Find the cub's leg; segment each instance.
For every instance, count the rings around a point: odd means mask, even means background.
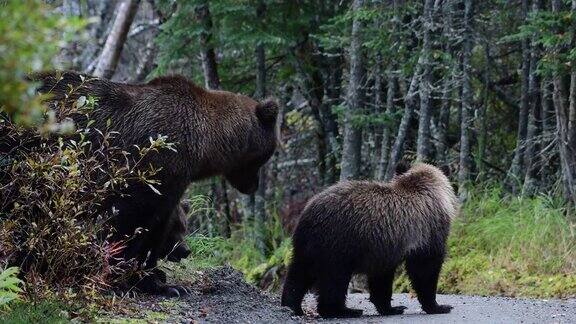
[[[345,305],[348,286],[352,276],[352,272],[337,267],[333,267],[327,272],[320,273],[322,277],[318,279],[318,313],[324,318],[336,318],[359,317],[363,314],[363,310],[347,308]]]
[[[313,283],[313,278],[310,273],[310,267],[297,260],[294,260],[289,267],[283,289],[281,302],[282,306],[290,307],[296,315],[300,316],[304,314],[302,309],[301,304],[306,293],[311,287]]]
[[[391,303],[393,282],[396,266],[391,269],[383,270],[382,272],[369,275],[368,280],[370,295],[370,300],[375,306],[380,315],[398,315],[403,313],[406,308],[405,306],[398,306],[392,307]]]
[[[439,305],[436,301],[436,295],[438,279],[444,258],[444,254],[428,254],[423,253],[410,256],[406,261],[406,269],[411,283],[417,294],[418,299],[424,311],[429,314],[449,313],[453,307],[449,305]]]

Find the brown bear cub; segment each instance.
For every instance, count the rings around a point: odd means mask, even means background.
[[[452,218],[457,215],[459,208],[457,199],[448,178],[436,167],[426,164],[416,164],[409,169],[398,172],[390,183],[370,181],[345,181],[332,186],[312,198],[303,211],[293,237],[293,257],[284,286],[282,297],[282,305],[290,307],[296,314],[303,315],[301,304],[305,293],[314,285],[318,290],[318,313],[323,317],[357,317],[363,315],[361,310],[347,308],[345,304],[348,285],[353,274],[364,274],[368,276],[370,300],[381,315],[403,314],[405,306],[391,306],[392,287],[395,270],[404,261],[407,273],[424,311],[430,314],[450,312],[452,307],[436,303],[436,292],[439,273],[446,253],[446,243]]]

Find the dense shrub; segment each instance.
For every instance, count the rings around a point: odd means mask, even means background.
[[[113,212],[101,208],[103,201],[112,195],[120,195],[125,187],[134,182],[142,182],[152,186],[157,183],[152,179],[157,171],[151,166],[142,164],[147,155],[163,148],[172,148],[165,137],[151,138],[148,147],[135,148],[129,152],[114,145],[114,138],[120,136],[116,131],[91,129],[90,114],[97,105],[93,98],[81,97],[73,103],[59,102],[44,115],[45,120],[54,119],[52,125],[58,125],[57,132],[44,137],[41,130],[22,127],[15,124],[5,115],[0,115],[0,173],[1,198],[0,203],[0,257],[7,259],[10,264],[21,266],[29,293],[40,289],[77,288],[84,292],[98,290],[108,287],[113,279],[120,280],[125,270],[134,268],[129,260],[110,262],[121,252],[124,242],[111,242],[107,240],[113,229],[109,228],[108,221]],[[86,120],[85,127],[75,128],[71,118]],[[69,98],[78,89],[70,88]]]

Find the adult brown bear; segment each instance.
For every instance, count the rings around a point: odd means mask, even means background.
[[[436,290],[439,273],[444,259],[446,242],[449,232],[451,220],[458,212],[458,202],[450,183],[446,176],[438,168],[425,164],[418,164],[407,170],[397,170],[397,176],[389,183],[362,181],[345,181],[330,187],[312,198],[303,211],[293,237],[294,254],[283,289],[282,305],[290,307],[298,315],[302,314],[301,302],[306,292],[315,284],[318,289],[318,312],[323,317],[356,317],[362,314],[361,310],[350,309],[345,306],[347,288],[352,275],[356,273],[367,274],[371,301],[381,315],[402,314],[404,306],[391,307],[392,285],[395,271],[400,263],[405,262],[407,273],[424,311],[428,313],[448,313],[452,307],[447,305],[438,305],[436,301]]]
[[[66,105],[73,105],[80,96],[94,96],[97,101],[97,106],[89,117],[95,122],[91,127],[102,130],[108,128],[119,133],[114,143],[132,153],[135,146],[147,146],[151,137],[155,139],[159,135],[168,136],[168,141],[176,143],[176,152],[165,150],[150,155],[141,165],[152,165],[160,170],[156,177],[161,183],[158,187],[160,195],[146,185],[137,182],[131,183],[124,195],[115,197],[104,204],[104,208],[117,210],[117,216],[113,218],[116,233],[112,240],[121,240],[134,234],[138,227],[146,230],[135,239],[131,239],[124,250],[123,258],[136,258],[148,269],[153,269],[164,252],[164,246],[159,246],[170,218],[188,185],[193,181],[217,175],[223,175],[233,187],[246,194],[254,193],[258,186],[258,173],[260,168],[273,154],[276,144],[275,126],[278,108],[274,101],[258,102],[246,96],[229,92],[205,90],[180,76],[161,77],[141,85],[122,84],[79,74],[75,72],[50,72],[33,75],[31,79],[40,83],[39,92],[52,94],[51,102],[66,101]],[[154,278],[138,281],[140,290],[151,293],[176,295],[184,291],[177,287],[171,287]],[[81,118],[77,118],[76,123],[87,123]],[[155,271],[160,277],[164,274]]]

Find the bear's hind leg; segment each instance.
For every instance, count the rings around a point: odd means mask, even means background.
[[[422,254],[419,254],[408,257],[406,261],[406,269],[411,283],[417,294],[418,299],[424,311],[429,314],[434,314],[449,313],[453,307],[449,305],[439,305],[436,300],[436,295],[438,279],[444,258],[443,254],[434,255]]]
[[[304,314],[301,306],[304,296],[311,287],[313,283],[313,279],[308,271],[310,271],[309,267],[297,261],[293,261],[290,265],[283,289],[281,303],[282,306],[286,306],[291,308],[298,317]]]
[[[317,309],[321,317],[326,318],[338,318],[359,317],[363,314],[363,310],[347,308],[345,304],[348,286],[353,273],[333,267],[332,270],[327,273],[322,273],[322,278],[319,278],[318,287],[318,304]]]
[[[395,271],[395,266],[394,268],[382,271],[383,272],[369,275],[368,280],[370,295],[370,300],[375,306],[380,315],[398,315],[403,313],[406,308],[405,306],[391,307],[392,289]]]

